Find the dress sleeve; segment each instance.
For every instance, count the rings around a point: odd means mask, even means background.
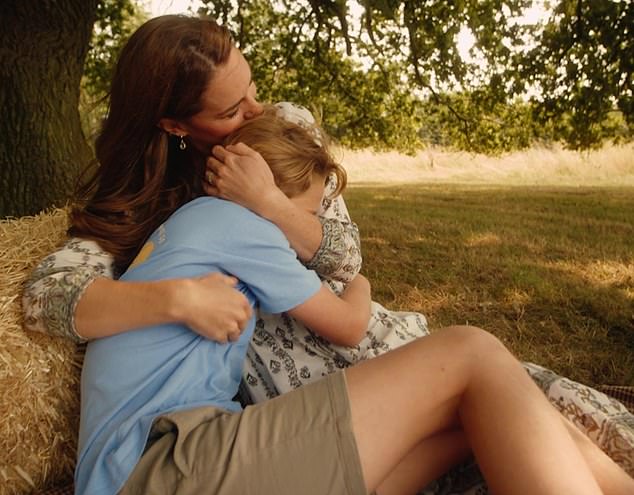
[[[318,214],[322,227],[322,242],[314,256],[306,265],[310,269],[314,270],[323,278],[344,283],[351,281],[361,269],[362,260],[359,231],[357,225],[351,221],[347,208],[343,199],[340,195],[331,199],[327,198],[335,189],[336,185],[335,178],[330,176],[326,186],[326,191],[321,210]],[[286,102],[276,104],[279,115],[287,120],[311,129],[316,120],[306,108]],[[320,136],[315,136],[316,140],[320,140]]]
[[[82,342],[86,340],[77,333],[74,322],[75,307],[88,285],[97,277],[105,277],[114,278],[113,269],[113,258],[94,241],[77,238],[71,238],[65,245],[42,260],[33,271],[25,282],[22,301],[24,313],[24,325],[26,329],[68,338],[76,342]]]
[[[326,196],[322,203],[322,208],[318,215],[322,226],[323,235],[321,244],[314,256],[305,266],[315,271],[323,278],[344,282],[348,282],[354,278],[360,270],[362,265],[362,260],[359,231],[357,225],[351,221],[343,198],[339,195],[331,199],[327,197],[329,191],[334,190],[335,185],[334,178],[330,178],[326,187]]]

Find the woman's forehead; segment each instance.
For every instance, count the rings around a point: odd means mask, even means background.
[[[242,100],[246,97],[251,83],[251,72],[249,64],[241,53],[237,48],[233,48],[231,53],[226,63],[217,67],[214,75],[210,83],[202,96],[203,102],[207,110],[217,114],[221,114],[229,112],[234,107],[238,106]]]

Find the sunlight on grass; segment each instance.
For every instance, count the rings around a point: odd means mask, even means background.
[[[426,315],[432,328],[465,323],[481,326],[493,332],[522,359],[539,363],[574,379],[590,384],[634,384],[634,188],[495,187],[446,185],[420,185],[416,186],[354,187],[345,192],[348,206],[361,231],[365,273],[373,284],[373,298],[392,309],[420,311]]]
[[[634,264],[619,263],[612,261],[597,261],[587,264],[577,264],[566,261],[560,261],[549,264],[554,268],[562,270],[583,279],[588,283],[595,285],[614,288],[623,290],[627,297],[633,297],[625,292],[630,289],[634,286]]]
[[[465,244],[469,247],[498,245],[502,242],[498,235],[491,232],[485,232],[483,233],[473,234],[466,240]]]

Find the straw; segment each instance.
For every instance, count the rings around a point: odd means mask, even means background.
[[[68,222],[67,211],[63,209],[54,209],[35,216],[0,221],[0,470],[1,476],[0,495],[27,494],[37,489],[71,480],[75,461],[79,408],[79,381],[82,355],[75,344],[65,339],[24,331],[22,324],[21,296],[22,284],[37,263],[63,241]]]

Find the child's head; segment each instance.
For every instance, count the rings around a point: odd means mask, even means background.
[[[346,173],[342,166],[335,162],[328,149],[325,132],[315,124],[307,128],[278,117],[276,107],[268,106],[261,115],[249,120],[225,139],[224,145],[243,143],[260,153],[271,169],[277,185],[290,199],[308,191],[317,179],[323,185],[328,176],[335,175],[337,182],[336,190],[332,194],[333,196],[342,192],[346,184]]]

